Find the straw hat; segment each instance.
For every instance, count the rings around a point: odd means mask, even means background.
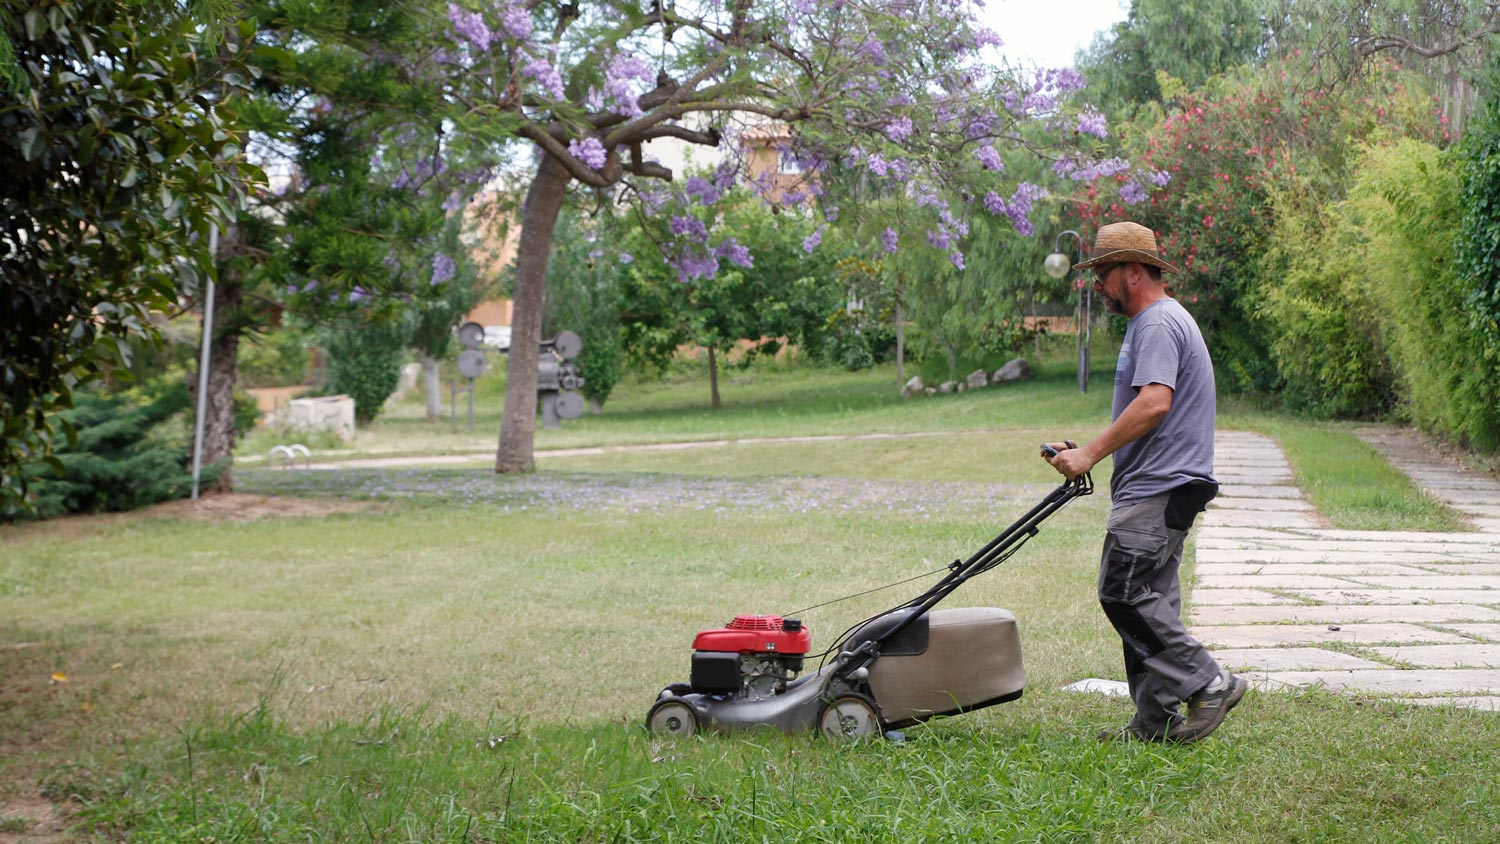
[[[1092,258],[1074,265],[1073,269],[1085,269],[1100,265],[1136,262],[1155,266],[1169,272],[1178,272],[1177,268],[1161,259],[1154,234],[1149,228],[1133,222],[1120,222],[1102,226],[1097,233]]]

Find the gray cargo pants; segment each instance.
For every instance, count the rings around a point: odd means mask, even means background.
[[[1098,584],[1099,598],[1105,613],[1122,640],[1127,679],[1137,712],[1129,727],[1152,736],[1164,734],[1179,718],[1178,709],[1183,700],[1202,689],[1218,675],[1219,667],[1200,643],[1189,635],[1181,618],[1181,590],[1178,572],[1183,545],[1192,523],[1191,515],[1182,530],[1167,527],[1167,510],[1171,492],[1152,497],[1116,504],[1109,515]]]

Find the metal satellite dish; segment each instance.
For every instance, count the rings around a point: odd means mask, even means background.
[[[478,322],[467,322],[458,327],[458,338],[461,344],[467,349],[479,349],[483,343],[485,336],[485,328]]]
[[[562,419],[570,420],[578,417],[583,412],[584,402],[581,394],[573,392],[563,392],[558,394],[556,402],[556,413]]]
[[[460,353],[457,360],[457,368],[464,377],[472,379],[480,377],[487,367],[487,359],[483,351],[470,348]]]
[[[577,356],[582,348],[581,337],[568,329],[558,334],[553,341],[553,347],[558,355],[564,360],[570,360]]]

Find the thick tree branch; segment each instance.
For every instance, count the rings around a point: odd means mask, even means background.
[[[1356,41],[1354,45],[1355,54],[1361,59],[1367,58],[1379,52],[1390,50],[1402,50],[1429,59],[1449,55],[1490,36],[1500,34],[1500,20],[1492,20],[1486,27],[1469,34],[1463,35],[1447,43],[1430,46],[1419,44],[1405,37],[1390,35],[1375,36]]]

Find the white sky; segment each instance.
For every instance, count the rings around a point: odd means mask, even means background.
[[[1129,0],[985,0],[985,8],[976,10],[979,21],[997,33],[1005,43],[1000,52],[1013,62],[1041,67],[1060,67],[1072,65],[1076,49],[1089,45],[1095,33],[1125,18],[1129,8]]]

